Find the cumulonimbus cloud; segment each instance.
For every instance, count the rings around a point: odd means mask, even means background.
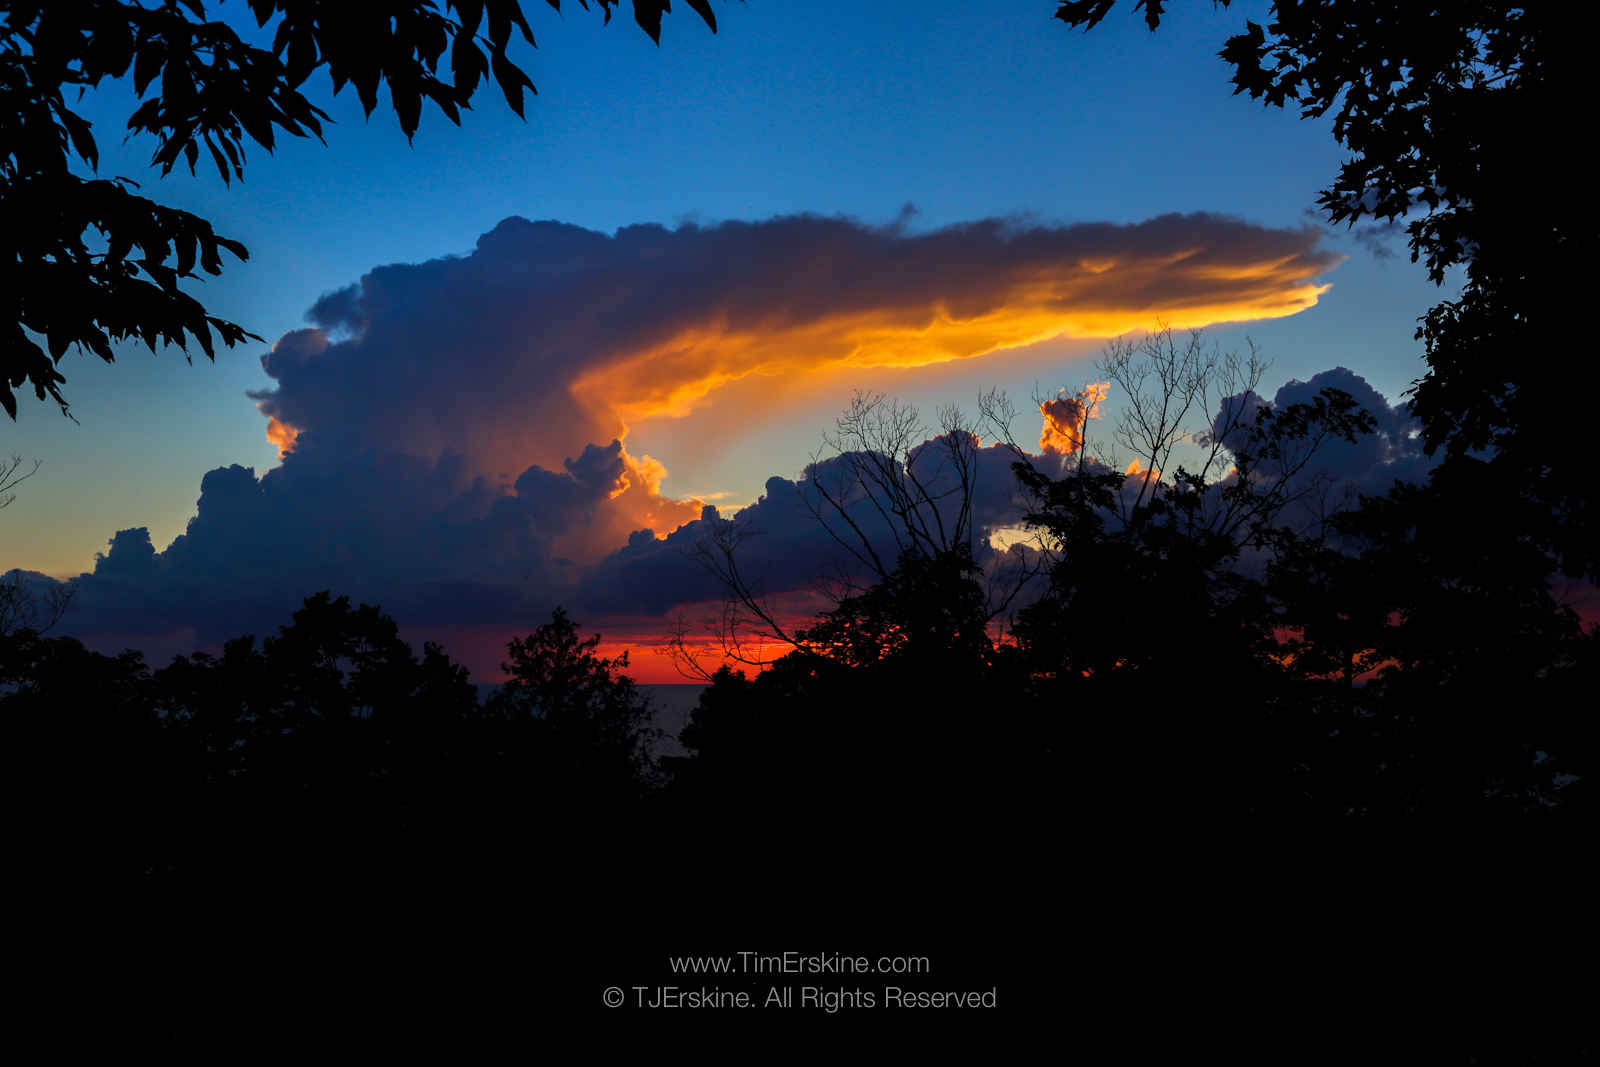
[[[307,314],[312,327],[284,334],[262,361],[276,388],[255,395],[283,464],[262,476],[235,466],[208,473],[188,532],[160,552],[140,530],[122,531],[80,589],[75,629],[127,632],[138,621],[213,637],[259,627],[317,588],[329,586],[382,603],[404,620],[462,625],[528,618],[530,606],[572,597],[609,612],[654,615],[673,597],[706,595],[704,576],[685,569],[679,545],[712,516],[702,501],[663,494],[663,465],[629,449],[631,427],[650,417],[708,415],[704,402],[725,384],[758,376],[776,392],[810,374],[955,361],[1058,336],[1107,337],[1162,320],[1177,328],[1288,315],[1314,305],[1339,255],[1320,249],[1316,231],[1271,229],[1216,215],[1167,215],[1137,224],[1044,225],[989,219],[923,233],[816,215],[683,227],[631,226],[608,235],[560,223],[506,219],[464,256],[374,268],[354,286],[322,297]],[[772,530],[774,580],[790,577],[819,536],[790,483],[771,483],[757,514]]]
[[[355,286],[323,297],[309,312],[314,328],[285,335],[262,362],[278,388],[258,397],[280,449],[307,433],[430,457],[454,450],[477,473],[510,479],[531,463],[554,468],[589,444],[628,439],[629,423],[652,416],[687,414],[721,385],[759,374],[781,383],[811,372],[891,365],[914,366],[967,358],[1060,336],[1109,337],[1162,320],[1177,328],[1290,315],[1313,305],[1324,288],[1315,280],[1341,258],[1318,248],[1316,231],[1271,229],[1215,215],[1167,215],[1136,224],[1029,225],[994,218],[915,235],[900,224],[873,226],[849,219],[797,216],[705,226],[632,226],[607,235],[564,224],[509,218],[481,238],[468,256],[376,268]]]

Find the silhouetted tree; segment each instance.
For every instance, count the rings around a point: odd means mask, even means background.
[[[627,659],[596,656],[597,638],[582,639],[565,613],[510,645],[509,682],[481,707],[466,671],[430,643],[419,660],[381,610],[324,592],[307,599],[288,624],[259,644],[249,635],[226,642],[220,655],[195,652],[151,674],[136,652],[106,658],[67,638],[45,639],[29,629],[0,635],[0,707],[6,714],[10,767],[52,835],[101,873],[189,879],[241,875],[250,879],[453,878],[468,872],[518,872],[561,855],[570,859],[595,843],[597,827],[612,841],[643,814],[643,804],[658,784],[650,747],[656,737],[647,700],[621,671]]]
[[[76,588],[66,583],[33,581],[29,574],[17,568],[0,577],[0,636],[28,629],[41,634],[48,633],[58,623],[70,605]]]
[[[824,816],[835,844],[864,834],[897,805],[943,804],[951,819],[1017,818],[1041,810],[1029,797],[1052,780],[1043,769],[1053,751],[1034,708],[1014,702],[1016,661],[996,645],[990,626],[1034,572],[1024,564],[1005,569],[979,564],[981,531],[975,514],[979,474],[979,440],[954,407],[941,412],[939,432],[930,437],[915,410],[881,396],[858,395],[840,418],[797,489],[846,561],[831,589],[834,606],[803,626],[787,622],[742,569],[740,547],[758,532],[739,520],[716,524],[698,550],[701,561],[728,589],[721,648],[730,660],[766,668],[752,679],[725,666],[714,673],[680,738],[691,757],[670,761],[675,797],[740,824],[780,818],[789,832]],[[789,650],[770,664],[745,653],[750,632]],[[721,809],[741,797],[737,813]]]
[[[65,871],[134,876],[147,872],[162,835],[166,762],[162,757],[160,725],[152,700],[150,674],[137,651],[111,657],[95,653],[70,637],[45,638],[29,628],[0,634],[0,703],[5,725],[5,775],[16,802],[14,826],[21,840],[14,854],[31,875],[57,875]]]
[[[259,27],[277,20],[270,50],[247,44],[229,25],[207,18],[203,0],[163,0],[154,6],[116,0],[76,3],[26,1],[0,8],[0,288],[10,329],[0,344],[0,406],[16,418],[16,388],[26,383],[67,410],[58,362],[75,345],[111,363],[115,341],[137,338],[155,352],[158,339],[186,350],[191,339],[211,359],[218,341],[229,347],[257,335],[211,314],[179,285],[199,269],[218,275],[224,252],[245,260],[246,247],[217,233],[206,219],[134,194],[137,183],[125,177],[89,180],[72,172],[76,161],[97,170],[99,153],[89,123],[69,107],[69,90],[89,90],[131,72],[135,91],[144,100],[128,119],[127,130],[157,138],[152,164],[166,175],[181,161],[194,171],[203,146],[224,182],[243,177],[246,139],[271,152],[277,134],[322,137],[323,112],[300,91],[309,76],[326,68],[335,94],[350,84],[368,116],[377,108],[379,86],[386,86],[402,129],[411,138],[428,100],[456,125],[481,83],[491,76],[519,117],[532,82],[507,54],[514,28],[530,46],[535,42],[518,0],[400,0],[379,4],[294,0],[248,0]],[[637,23],[656,41],[670,0],[634,0]],[[714,32],[716,19],[707,0],[687,1]],[[616,0],[596,0],[608,23]]]
[[[1569,136],[1567,108],[1586,94],[1588,35],[1562,4],[1515,5],[1476,0],[1446,5],[1385,3],[1378,0],[1279,0],[1266,27],[1250,22],[1219,53],[1234,69],[1234,88],[1274,106],[1297,105],[1308,119],[1333,115],[1333,136],[1351,155],[1319,201],[1333,223],[1405,219],[1413,260],[1423,260],[1433,281],[1442,285],[1453,267],[1463,270],[1462,296],[1436,304],[1421,320],[1429,371],[1414,386],[1415,405],[1429,450],[1442,449],[1450,463],[1487,450],[1490,460],[1465,479],[1487,493],[1516,495],[1542,504],[1526,531],[1557,555],[1570,575],[1600,576],[1600,536],[1595,536],[1595,481],[1587,476],[1588,426],[1581,407],[1600,385],[1594,360],[1569,354],[1571,314],[1584,305],[1588,254],[1598,235],[1592,213],[1572,210],[1588,193],[1579,169],[1536,165]],[[1072,26],[1092,27],[1108,14],[1114,0],[1061,2],[1056,16]],[[1146,22],[1155,30],[1166,5],[1143,0]]]
[[[46,634],[58,622],[70,603],[76,588],[66,583],[48,582],[35,583],[18,568],[0,576],[0,636],[26,629]],[[0,510],[7,508],[15,501],[15,487],[35,475],[42,463],[36,459],[24,473],[24,461],[20,455],[14,454],[5,460],[0,460]]]
[[[955,598],[944,606],[949,634],[975,624],[980,631],[1004,615],[1038,573],[1021,553],[994,559],[974,513],[980,489],[980,440],[961,411],[952,405],[940,410],[938,432],[931,434],[916,409],[880,394],[857,394],[836,421],[797,487],[800,499],[840,552],[833,574],[818,573],[817,587],[836,605],[827,628],[797,629],[743,565],[743,548],[763,532],[746,517],[713,521],[695,547],[693,556],[728,591],[715,634],[723,658],[750,666],[765,666],[769,646],[830,658],[872,655],[864,638],[847,635],[864,610],[888,627],[885,599],[910,607],[904,594],[930,575]],[[685,625],[673,635],[672,648],[680,671],[709,682],[712,673],[699,664]],[[876,636],[887,639],[889,631],[880,627]]]
[[[1515,498],[1486,502],[1471,481],[1471,459],[1443,466],[1431,487],[1402,486],[1332,518],[1332,542],[1288,544],[1275,560],[1270,581],[1283,625],[1293,630],[1285,648],[1301,702],[1322,708],[1323,734],[1309,763],[1319,794],[1339,810],[1456,816],[1468,812],[1516,814],[1547,809],[1574,816],[1590,811],[1586,785],[1597,756],[1596,728],[1581,687],[1594,678],[1597,635],[1583,633],[1576,615],[1559,601],[1552,587],[1554,560],[1524,532],[1536,521]]]
[[[985,636],[981,613],[956,626],[973,638],[967,647],[943,645],[932,632],[913,635],[901,632],[903,599],[886,619],[877,612],[901,595],[927,604],[952,590],[938,581],[913,589],[910,583],[935,576],[910,568],[895,590],[875,590],[826,614],[811,629],[813,635],[863,628],[831,656],[790,652],[752,678],[725,666],[716,672],[679,737],[690,755],[668,761],[674,797],[708,820],[749,832],[809,834],[815,826],[837,843],[866,841],[887,833],[910,834],[983,825],[1005,833],[1053,813],[1039,798],[1056,787],[1054,726],[1060,717],[1021,699],[1017,661]],[[881,652],[873,647],[874,636],[887,638]]]
[[[376,862],[458,815],[449,783],[459,776],[460,735],[476,707],[476,695],[463,670],[430,644],[420,662],[379,608],[320,593],[306,601],[289,624],[259,645],[248,635],[225,643],[221,657],[199,652],[155,672],[154,689],[171,763],[170,780],[184,801],[173,805],[176,870],[240,863],[295,872]]]
[[[533,762],[512,767],[511,786],[549,800],[558,798],[565,808],[622,805],[643,795],[653,783],[652,747],[657,738],[650,703],[624,671],[629,663],[626,651],[613,659],[596,654],[600,636],[579,637],[578,625],[558,608],[549,622],[509,644],[509,660],[501,666],[509,678],[488,701],[483,711],[491,735],[525,738],[519,749]]]
[[[1059,471],[1043,468],[1017,447],[1016,475],[1033,500],[1025,519],[1049,565],[1049,587],[1020,613],[1012,629],[1035,702],[1073,710],[1069,732],[1078,795],[1104,812],[1137,809],[1160,815],[1289,811],[1294,787],[1281,732],[1285,704],[1276,611],[1262,578],[1260,557],[1289,536],[1294,507],[1319,488],[1312,461],[1328,441],[1353,440],[1373,430],[1373,419],[1336,388],[1280,410],[1252,401],[1262,364],[1206,351],[1195,335],[1183,346],[1162,330],[1139,344],[1111,343],[1097,369],[1128,393],[1114,437],[1140,460],[1124,471],[1097,458],[1088,423],[1091,389],[1081,394],[1082,423],[1066,438],[1076,451],[1046,455]],[[1148,779],[1137,791],[1118,788],[1130,758]],[[1008,409],[992,408],[996,425],[1007,434]],[[1180,461],[1180,441],[1195,455],[1193,472]],[[1203,434],[1192,427],[1200,417],[1211,422]],[[1175,470],[1151,472],[1157,462]]]
[[[1558,5],[1382,4],[1361,0],[1279,1],[1266,28],[1249,22],[1219,53],[1235,70],[1235,90],[1314,118],[1333,115],[1333,136],[1352,153],[1320,201],[1331,221],[1404,220],[1412,254],[1441,285],[1460,269],[1462,295],[1434,306],[1420,321],[1429,369],[1412,390],[1427,449],[1444,455],[1425,487],[1402,486],[1331,518],[1322,540],[1278,539],[1270,584],[1285,627],[1284,656],[1308,731],[1302,738],[1308,787],[1330,811],[1451,814],[1548,810],[1583,815],[1595,756],[1594,728],[1580,687],[1593,679],[1596,639],[1556,597],[1563,580],[1600,574],[1594,481],[1584,472],[1588,427],[1580,406],[1599,384],[1592,360],[1568,357],[1571,308],[1582,306],[1586,251],[1596,236],[1593,218],[1570,209],[1585,193],[1575,172],[1531,165],[1564,136],[1564,108],[1584,91],[1583,27]],[[1060,3],[1058,18],[1090,29],[1114,6],[1109,0]],[[1146,23],[1155,30],[1165,5],[1143,0]]]
[[[967,430],[938,494],[932,471],[910,476],[918,449],[906,437],[914,423],[897,405],[853,406],[841,426],[888,426],[884,434],[858,433],[849,443],[904,442],[893,448],[838,448],[837,485],[819,484],[816,512],[874,582],[847,594],[808,627],[770,631],[795,649],[754,679],[719,671],[681,738],[695,757],[675,767],[681,787],[730,794],[762,789],[757,768],[780,768],[783,782],[826,770],[830,801],[885,802],[891,797],[981,796],[984,808],[1054,797],[1109,814],[1286,812],[1296,808],[1295,719],[1278,635],[1282,625],[1261,564],[1325,484],[1313,461],[1326,444],[1371,433],[1375,421],[1339,389],[1277,410],[1253,395],[1264,365],[1161,330],[1141,342],[1113,341],[1098,369],[1127,393],[1115,436],[1138,459],[1127,472],[1106,464],[1088,430],[1106,391],[1098,385],[1066,400],[1040,401],[1055,430],[1037,462],[1010,438],[1014,409],[997,393],[984,398],[980,409],[1014,456],[1012,471],[1028,504],[1023,520],[1036,537],[1023,573],[1046,572],[1047,582],[1017,615],[1005,640],[992,630],[993,606],[974,555],[973,485],[977,437]],[[738,570],[737,541],[720,544],[721,576],[737,602],[759,606]],[[1150,781],[1132,787],[1130,760]],[[884,564],[884,545],[899,551],[892,570]]]

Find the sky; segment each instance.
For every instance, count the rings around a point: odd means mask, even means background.
[[[667,17],[659,48],[622,16],[525,4],[539,48],[515,53],[539,89],[519,121],[487,86],[459,129],[432,111],[410,145],[383,102],[368,122],[351,91],[333,98],[318,74],[309,94],[335,118],[325,137],[250,151],[244,181],[225,187],[213,169],[161,177],[147,166],[153,143],[119,136],[135,101],[129,85],[105,85],[82,101],[101,146],[101,174],[133,176],[154,199],[202,214],[251,253],[192,292],[266,340],[205,357],[125,345],[114,366],[75,352],[61,363],[75,421],[25,396],[17,422],[0,422],[0,452],[42,462],[0,517],[0,563],[65,579],[100,568],[107,593],[81,597],[84,634],[169,652],[267,625],[284,583],[343,580],[482,670],[508,631],[537,624],[538,606],[563,600],[587,609],[579,619],[647,648],[676,594],[703,596],[657,548],[711,505],[725,518],[795,482],[854,389],[881,390],[929,410],[998,387],[1019,400],[1083,387],[1108,336],[1156,325],[1201,326],[1225,349],[1253,342],[1272,362],[1263,393],[1342,367],[1392,404],[1423,370],[1415,318],[1441,297],[1395,236],[1358,239],[1307,214],[1343,159],[1327,124],[1233,95],[1218,47],[1266,4],[1176,7],[1155,34],[1121,8],[1088,35],[1052,20],[1052,0],[995,5],[915,0],[852,4],[719,2],[717,35],[686,11]],[[674,680],[646,651],[645,681]],[[793,553],[812,543],[795,516]],[[237,23],[245,8],[233,1],[215,12]]]

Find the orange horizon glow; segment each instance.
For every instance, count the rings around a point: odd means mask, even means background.
[[[593,628],[579,623],[585,637],[598,630],[601,637],[594,654],[611,660],[627,653],[629,664],[618,672],[643,685],[703,684],[705,679],[679,672],[671,653],[666,621],[657,629],[641,628],[639,619],[631,623],[632,629],[611,627],[603,619]],[[507,656],[507,643],[514,637],[525,637],[533,627],[402,627],[402,636],[419,648],[424,640],[438,642],[453,661],[467,667],[475,683],[502,684],[509,678],[502,668]],[[725,654],[714,638],[697,634],[688,641],[690,651],[709,674],[724,665],[754,677],[792,647],[774,640],[749,643],[748,650],[765,661],[756,665],[740,662]]]

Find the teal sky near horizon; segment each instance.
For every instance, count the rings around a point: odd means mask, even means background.
[[[250,153],[244,182],[225,188],[213,169],[161,178],[147,166],[151,142],[118,143],[134,99],[127,85],[105,87],[83,101],[102,149],[101,174],[133,176],[153,198],[200,213],[252,254],[195,290],[212,309],[267,338],[187,365],[180,353],[124,345],[114,366],[74,353],[61,364],[76,423],[25,397],[17,422],[0,422],[0,452],[43,461],[0,522],[0,570],[18,566],[64,577],[87,569],[115,530],[146,525],[158,550],[185,529],[206,470],[235,463],[264,470],[278,461],[249,390],[271,388],[258,357],[322,295],[353,283],[374,266],[462,254],[506,216],[553,219],[608,233],[639,222],[755,220],[804,211],[886,223],[914,204],[913,233],[992,216],[1055,222],[1133,222],[1172,212],[1210,211],[1273,227],[1299,227],[1343,158],[1327,126],[1233,95],[1217,48],[1265,3],[1175,9],[1155,35],[1121,9],[1088,36],[1052,20],[1050,0],[972,15],[969,3],[889,0],[842,11],[829,4],[719,3],[717,36],[684,11],[667,18],[659,49],[623,15],[604,27],[597,13],[525,4],[540,47],[519,57],[540,90],[519,122],[489,85],[459,130],[433,111],[409,146],[383,101],[368,123],[351,92],[330,99],[314,78],[311,96],[334,116],[326,147],[310,139]],[[1326,243],[1349,258],[1321,280],[1332,284],[1314,308],[1289,318],[1217,327],[1210,333],[1226,347],[1251,337],[1273,362],[1265,389],[1342,364],[1394,401],[1422,370],[1414,320],[1441,294],[1393,239],[1390,259],[1331,231]],[[663,461],[666,495],[722,494],[729,503],[753,500],[770,474],[796,475],[849,392],[829,386],[808,391],[705,435],[693,419],[649,419],[635,426],[627,447]],[[1018,398],[1084,382],[1098,342],[1056,341],[939,366],[863,372],[860,382],[930,408],[998,385]],[[217,14],[237,21],[245,8],[233,1]]]

